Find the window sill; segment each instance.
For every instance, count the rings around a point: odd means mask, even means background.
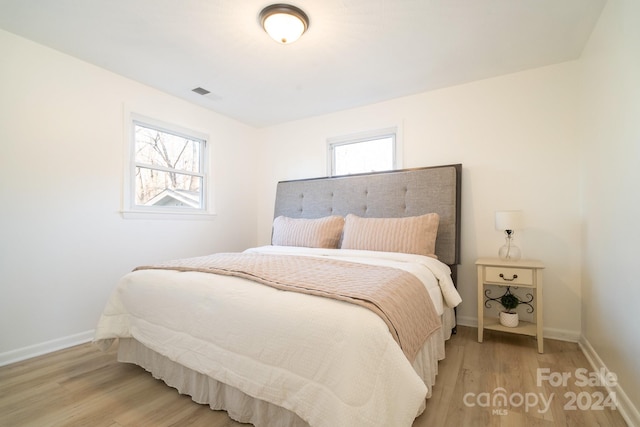
[[[136,211],[126,210],[120,212],[124,219],[139,219],[146,220],[150,219],[155,220],[212,220],[217,216],[215,213],[205,212],[180,212],[172,211],[168,212],[148,211]]]

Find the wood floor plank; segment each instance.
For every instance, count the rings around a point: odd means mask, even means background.
[[[579,368],[591,369],[585,357],[575,343],[545,340],[545,354],[538,354],[534,338],[487,330],[484,343],[478,343],[476,328],[458,327],[458,334],[446,343],[447,358],[439,363],[437,380],[423,414],[415,420],[413,427],[460,425],[507,427],[530,426],[603,426],[622,427],[626,425],[619,412],[607,407],[600,409],[567,409],[567,396],[582,395],[582,404],[589,403],[587,398],[607,393],[604,388],[577,384],[574,377],[561,385],[551,385],[548,380],[538,384],[539,368],[554,373],[573,373]],[[94,345],[86,344],[0,368],[0,426],[32,427],[63,426],[127,427],[149,426],[156,427],[186,426],[231,427],[246,426],[229,418],[225,412],[212,410],[207,406],[193,402],[137,366],[116,362],[116,345],[106,352],[101,352]],[[546,409],[540,401],[527,405],[516,400],[504,406],[493,398],[501,389],[509,396],[517,394],[533,399],[534,395],[551,402]]]

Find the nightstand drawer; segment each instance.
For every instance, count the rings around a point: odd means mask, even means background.
[[[491,267],[487,266],[485,269],[485,281],[489,282],[502,283],[509,285],[524,285],[533,286],[533,270],[531,269],[500,267]]]

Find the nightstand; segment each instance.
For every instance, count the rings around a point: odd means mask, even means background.
[[[543,300],[542,271],[545,267],[543,263],[537,260],[530,260],[507,261],[497,258],[481,258],[476,261],[478,290],[478,342],[482,342],[484,329],[496,330],[505,332],[522,334],[536,337],[538,346],[538,352],[543,354],[543,321],[542,314]],[[493,302],[500,305],[496,297],[492,297],[485,292],[485,285],[499,286],[507,289],[512,288],[528,288],[530,299],[526,303],[534,313],[535,323],[520,321],[518,327],[506,327],[500,324],[498,318],[485,317],[485,308],[488,302]]]

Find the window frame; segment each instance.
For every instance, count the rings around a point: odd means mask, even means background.
[[[141,219],[207,219],[214,215],[212,203],[213,199],[210,190],[209,174],[210,162],[210,137],[205,133],[135,113],[128,113],[125,128],[125,170],[122,214],[124,218]],[[200,190],[201,206],[197,208],[179,206],[144,206],[136,203],[136,170],[138,166],[163,172],[174,172],[201,177],[202,183]],[[158,165],[151,168],[146,164],[136,163],[136,137],[135,133],[136,125],[192,140],[201,142],[199,163],[200,173],[195,173],[172,169]]]
[[[327,175],[331,177],[336,176],[335,153],[335,147],[372,141],[392,137],[393,151],[392,168],[388,170],[396,170],[402,168],[402,146],[399,126],[395,126],[386,128],[362,132],[343,136],[333,137],[327,139]],[[356,173],[367,173],[370,171],[364,171]]]

